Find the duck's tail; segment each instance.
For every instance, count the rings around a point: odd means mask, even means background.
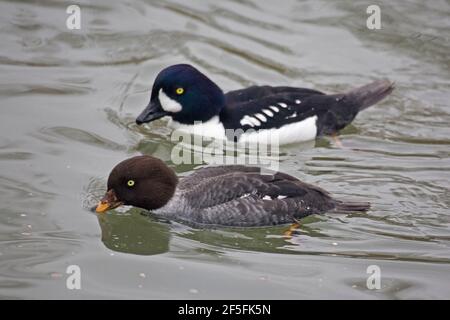
[[[370,204],[371,203],[367,202],[343,201],[337,200],[335,204],[334,212],[339,212],[343,213],[350,212],[365,212],[369,210],[370,208]]]
[[[383,99],[393,91],[394,87],[394,82],[385,79],[383,80],[378,80],[371,83],[358,88],[353,89],[346,93],[346,97],[350,100],[355,102],[359,107],[359,111],[363,110],[375,104]]]

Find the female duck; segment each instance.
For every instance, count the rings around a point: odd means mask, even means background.
[[[287,224],[312,214],[319,214],[327,212],[367,211],[369,207],[368,203],[345,202],[335,199],[321,188],[305,183],[290,175],[279,172],[261,174],[260,168],[235,165],[202,168],[185,177],[178,179],[174,172],[162,161],[151,156],[144,155],[130,158],[116,165],[110,173],[107,184],[107,192],[96,208],[96,212],[101,213],[122,205],[130,205],[153,211],[156,214],[166,218],[180,221],[195,225],[212,225],[246,227]]]

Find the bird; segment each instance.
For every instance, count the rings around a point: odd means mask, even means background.
[[[136,119],[136,124],[141,125],[165,117],[169,117],[169,127],[186,132],[234,142],[251,143],[266,143],[275,135],[279,145],[288,144],[311,140],[324,135],[335,135],[352,121],[359,112],[380,101],[390,94],[394,88],[394,83],[386,79],[376,81],[343,93],[328,94],[312,89],[283,86],[253,86],[224,93],[219,86],[192,65],[186,64],[176,64],[163,69],[157,76],[153,84],[149,103]]]
[[[241,165],[231,165],[203,167],[186,176],[179,178],[171,168],[158,158],[148,155],[139,155],[127,159],[117,164],[110,173],[107,182],[107,191],[96,207],[96,212],[101,214],[122,205],[128,205],[151,211],[155,215],[164,219],[177,221],[196,227],[220,226],[225,227],[257,227],[295,223],[300,219],[313,214],[322,214],[328,212],[366,212],[371,206],[368,202],[343,201],[335,198],[322,188],[301,181],[295,177],[279,171],[261,171],[261,168]]]

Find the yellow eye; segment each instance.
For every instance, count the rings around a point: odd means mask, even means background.
[[[129,180],[127,183],[128,186],[131,187],[135,185],[135,181],[133,180]]]
[[[176,89],[176,94],[179,95],[183,94],[184,92],[184,88],[180,87]]]

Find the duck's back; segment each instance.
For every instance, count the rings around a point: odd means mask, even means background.
[[[220,119],[226,129],[242,129],[245,133],[248,129],[267,131],[280,133],[280,143],[282,144],[313,139],[317,136],[329,134],[333,134],[342,129],[350,123],[360,111],[378,102],[392,92],[394,84],[387,80],[379,80],[344,93],[336,94],[325,94],[319,91],[303,88],[285,87],[255,86],[244,89],[229,92],[225,95],[226,107],[221,111]]]
[[[236,90],[230,91],[225,94],[226,105],[233,108],[243,103],[246,103],[264,98],[276,96],[281,95],[294,95],[298,98],[303,98],[307,96],[314,95],[324,95],[324,93],[316,90],[304,88],[300,88],[284,86],[252,86],[247,88]]]
[[[320,188],[300,181],[296,178],[281,172],[266,173],[262,174],[260,168],[241,166],[218,166],[199,169],[192,174],[181,179],[173,199],[166,207],[158,210],[158,212],[170,218],[194,224],[246,227],[292,223],[296,220],[314,213],[323,213],[337,208],[340,202],[333,199],[327,192]]]

